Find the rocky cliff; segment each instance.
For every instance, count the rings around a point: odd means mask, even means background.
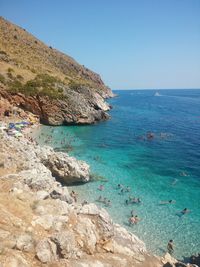
[[[70,124],[89,124],[110,118],[106,112],[110,109],[109,105],[105,102],[105,98],[112,97],[112,91],[104,84],[99,75],[91,71],[85,67],[77,63],[75,60],[51,47],[46,45],[23,29],[15,25],[0,17],[0,94],[2,98],[9,100],[9,102],[33,113],[39,115],[42,123],[53,125]]]

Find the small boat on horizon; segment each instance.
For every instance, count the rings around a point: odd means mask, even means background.
[[[162,96],[158,93],[160,92],[157,92],[153,95],[156,96]]]

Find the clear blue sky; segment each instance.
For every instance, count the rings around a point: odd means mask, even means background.
[[[56,0],[0,0],[0,15],[16,24],[21,26],[46,43],[68,54],[77,60],[78,62],[99,73],[107,85],[114,89],[167,88],[200,88],[200,0]]]

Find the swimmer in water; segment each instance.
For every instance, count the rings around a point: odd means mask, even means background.
[[[125,190],[125,192],[130,192],[131,189],[128,185]]]
[[[129,204],[129,200],[125,200],[125,204],[128,205]]]
[[[123,187],[123,185],[122,184],[118,184],[117,187],[117,189],[122,189]]]
[[[104,199],[101,201],[105,204],[107,204],[107,198],[105,196]]]
[[[101,202],[103,201],[103,197],[101,196],[99,196],[98,201]]]
[[[172,183],[171,184],[173,187],[178,181],[178,179],[174,179]]]
[[[131,216],[134,216],[134,210],[131,211]]]
[[[191,212],[190,211],[190,210],[186,208],[185,208],[181,211],[181,215],[182,213],[183,215]]]
[[[103,191],[104,190],[104,186],[103,185],[99,185],[98,190]]]
[[[180,172],[180,176],[188,176],[188,174],[186,172],[182,171]]]
[[[108,201],[104,204],[108,207],[112,206],[111,205],[111,201],[110,200],[106,200]]]
[[[169,254],[173,254],[174,250],[174,247],[173,240],[169,240],[167,247],[167,249],[169,253]]]
[[[183,210],[175,214],[177,215],[177,216],[181,218],[182,216],[191,212],[189,209],[185,208]]]
[[[162,205],[169,204],[173,204],[177,202],[174,200],[170,200],[168,201],[160,201],[159,204]]]
[[[140,220],[136,214],[135,216],[131,216],[129,219],[129,225],[137,224]]]

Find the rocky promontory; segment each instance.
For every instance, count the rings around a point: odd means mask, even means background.
[[[78,64],[75,60],[51,47],[46,45],[23,29],[0,17],[0,97],[7,100],[13,105],[21,108],[26,111],[29,111],[39,116],[42,123],[50,125],[75,124],[89,124],[108,119],[109,115],[105,112],[111,108],[105,101],[105,99],[113,96],[112,91],[104,84],[99,75],[82,65]]]

